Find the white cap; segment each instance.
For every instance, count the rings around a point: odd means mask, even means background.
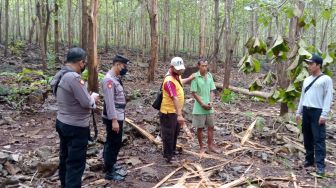
[[[182,58],[180,57],[174,57],[171,61],[170,65],[173,66],[176,70],[180,70],[185,69],[184,63]]]

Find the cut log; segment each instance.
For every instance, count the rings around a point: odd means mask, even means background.
[[[248,89],[242,88],[237,87],[233,86],[230,85],[229,88],[231,90],[235,92],[236,92],[247,95],[251,96],[255,96],[260,97],[267,99],[271,97],[273,93],[273,92],[268,93],[259,91],[249,91]],[[221,83],[216,82],[215,84],[216,88],[223,89],[223,84]]]

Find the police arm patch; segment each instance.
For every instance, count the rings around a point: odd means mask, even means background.
[[[107,88],[111,89],[113,85],[113,83],[110,79],[107,83]]]
[[[85,81],[81,79],[80,82],[81,85],[84,85],[85,83]]]

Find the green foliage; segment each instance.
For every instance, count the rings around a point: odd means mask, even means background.
[[[228,104],[232,103],[238,98],[236,94],[230,90],[228,89],[224,89],[221,96],[221,101],[225,103],[230,103]]]
[[[21,40],[17,40],[13,42],[9,45],[9,48],[12,54],[13,55],[17,56],[21,54],[23,49],[25,45],[25,42]]]
[[[240,67],[239,71],[241,71],[245,73],[250,73],[259,72],[261,68],[261,66],[260,62],[251,55],[245,55],[240,61],[238,65]]]
[[[269,50],[268,53],[270,56],[274,55],[276,57],[281,57],[282,60],[286,59],[286,55],[284,54],[289,51],[288,42],[283,39],[281,35],[278,35],[276,40],[273,45]]]
[[[260,131],[262,131],[266,124],[266,120],[262,117],[257,117],[256,120],[256,125],[255,125],[257,130]]]
[[[332,13],[332,9],[331,8],[327,8],[329,9],[324,9],[326,10],[322,11],[321,16],[323,19],[328,20],[331,18]]]
[[[249,86],[249,91],[258,91],[262,89],[262,83],[261,82],[258,78],[254,80]]]
[[[260,84],[265,85],[273,85],[275,83],[276,79],[277,79],[275,74],[273,72],[269,71],[264,77],[262,83]]]
[[[54,69],[55,67],[56,62],[55,61],[56,55],[54,51],[48,51],[47,54],[47,64],[49,69]]]
[[[246,111],[244,114],[244,115],[247,119],[248,121],[252,121],[254,118],[255,114],[251,111]]]
[[[251,37],[245,45],[245,46],[248,50],[249,54],[252,55],[256,53],[262,54],[266,54],[267,48],[266,43],[258,38],[259,37]]]
[[[86,68],[81,75],[83,80],[88,81],[88,71]],[[100,73],[98,73],[98,78],[99,82],[103,80],[105,76],[104,74]]]
[[[8,101],[12,102],[15,108],[19,107],[21,105],[21,101],[23,101],[27,98],[27,94],[28,95],[36,90],[43,88],[43,89],[48,88],[50,88],[48,84],[51,77],[45,76],[43,72],[39,70],[34,70],[26,68],[24,68],[21,72],[17,73],[5,72],[1,73],[0,76],[4,76],[8,77],[9,76],[13,78],[10,83],[12,84],[7,87],[4,87],[0,86],[0,95],[4,95],[7,100]]]

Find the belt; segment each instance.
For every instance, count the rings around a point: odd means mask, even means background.
[[[125,109],[126,105],[127,104],[123,104],[115,103],[115,108],[121,109]]]
[[[311,110],[321,110],[323,109],[313,107],[303,106],[304,109]]]

